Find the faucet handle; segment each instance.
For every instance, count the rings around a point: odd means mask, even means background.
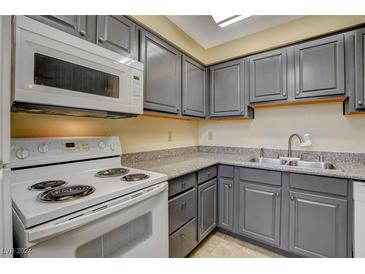
[[[318,159],[319,157],[319,162],[324,162],[324,156],[323,155],[319,155]]]
[[[259,156],[261,159],[264,155],[264,149],[265,148],[261,147],[259,149]]]

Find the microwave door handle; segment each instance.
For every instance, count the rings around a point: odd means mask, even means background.
[[[129,197],[131,198],[126,201],[114,204],[112,200],[109,204],[108,204],[95,207],[81,215],[68,219],[63,222],[54,222],[42,225],[28,230],[28,242],[36,242],[51,236],[53,237],[56,235],[69,231],[87,224],[95,220],[117,211],[123,210],[124,208],[128,207],[157,195],[162,192],[167,190],[167,183],[163,183],[150,189],[145,190],[130,194]]]

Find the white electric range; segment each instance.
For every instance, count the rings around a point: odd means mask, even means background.
[[[79,138],[50,138],[12,139],[11,176],[15,247],[16,256],[27,257],[168,257],[168,220],[167,175],[121,166],[121,146],[118,137],[81,137]]]

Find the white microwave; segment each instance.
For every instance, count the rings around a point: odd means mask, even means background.
[[[128,116],[135,116],[143,112],[143,64],[137,61],[121,55],[69,34],[53,28],[24,16],[15,16],[14,24],[13,53],[14,58],[12,104],[15,111],[39,112],[83,116],[94,116],[118,118]]]

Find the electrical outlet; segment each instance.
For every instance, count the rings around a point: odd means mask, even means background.
[[[172,132],[170,131],[168,131],[168,142],[171,142],[172,140]]]
[[[208,140],[213,140],[213,133],[214,132],[210,131],[208,133]]]

